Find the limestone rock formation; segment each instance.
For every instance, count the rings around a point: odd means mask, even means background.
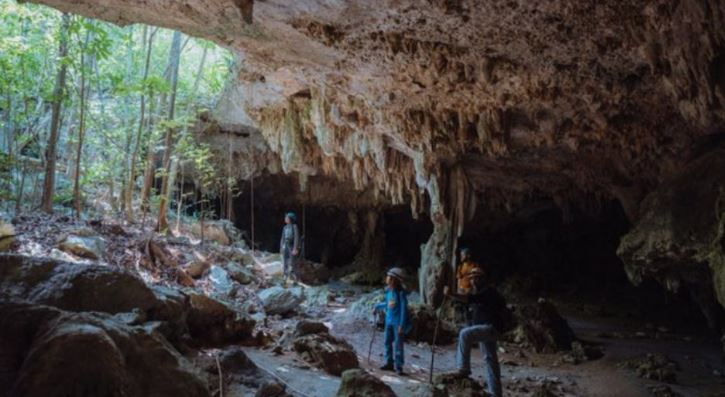
[[[190,333],[193,343],[199,345],[211,345],[227,342],[243,341],[250,338],[255,323],[243,313],[233,309],[221,302],[202,294],[191,292],[186,293],[171,289],[157,286],[150,288],[139,278],[124,270],[107,266],[79,264],[3,253],[0,257],[0,300],[20,300],[75,312],[101,312],[114,314],[138,311],[145,319],[171,324],[160,330],[173,342],[180,341],[186,332]]]
[[[287,314],[296,310],[299,305],[305,300],[304,295],[300,288],[284,288],[279,286],[275,286],[261,291],[258,294],[264,306],[265,312],[269,314]]]
[[[104,250],[104,242],[99,236],[86,236],[68,235],[59,243],[58,247],[64,251],[83,258],[98,259],[102,257]]]
[[[347,341],[335,337],[329,334],[327,327],[320,323],[302,322],[297,325],[296,333],[297,337],[293,340],[293,349],[305,360],[333,375],[339,376],[346,370],[359,367],[359,363],[355,351]]]
[[[130,326],[117,321],[111,315],[100,313],[73,313],[50,307],[21,303],[13,303],[2,301],[0,305],[0,350],[4,359],[0,361],[0,381],[3,385],[0,396],[45,396],[54,395],[77,396],[101,395],[106,396],[147,396],[151,395],[208,396],[207,386],[187,361],[169,345],[163,337],[152,329],[141,326]]]
[[[572,349],[572,343],[576,340],[576,336],[566,321],[558,312],[553,304],[544,300],[541,300],[534,304],[522,305],[516,308],[515,314],[517,326],[510,335],[514,342],[525,344],[533,348],[536,352],[545,353],[555,353],[561,351],[567,351]]]
[[[648,195],[642,203],[641,215],[630,232],[622,238],[617,254],[623,259],[628,276],[636,285],[647,277],[655,278],[670,290],[677,291],[683,287],[689,289],[713,328],[725,324],[725,313],[722,309],[725,305],[725,148],[722,144],[697,157],[657,190]]]
[[[361,369],[350,369],[342,373],[342,381],[336,397],[395,397],[396,395],[391,388],[376,377]]]

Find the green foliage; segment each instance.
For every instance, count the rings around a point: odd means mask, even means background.
[[[141,138],[142,151],[157,149],[163,131],[172,127],[191,142],[188,131],[192,125],[197,109],[213,107],[227,80],[233,55],[206,40],[190,39],[182,52],[177,97],[176,119],[166,121],[168,97],[172,91],[165,75],[173,31],[139,26],[120,27],[104,22],[73,15],[68,35],[68,55],[60,60],[58,55],[62,32],[60,12],[48,7],[11,0],[0,0],[0,155],[0,168],[6,166],[7,172],[0,171],[0,183],[4,187],[16,183],[21,167],[7,154],[29,145],[34,147],[23,155],[40,156],[45,150],[49,128],[50,108],[58,68],[63,64],[68,65],[68,81],[63,95],[62,124],[58,148],[60,164],[69,164],[75,151],[71,145],[77,137],[79,119],[80,77],[83,71],[86,81],[86,140],[83,151],[81,179],[92,188],[104,184],[123,185],[130,167],[129,163],[139,125],[141,96],[146,100],[145,116],[146,120]],[[209,149],[189,144],[187,150],[176,155],[193,160],[200,170],[206,190],[212,189]],[[142,78],[150,32],[155,32],[147,78]],[[193,93],[200,57],[205,50],[208,57],[197,90]],[[65,190],[60,186],[56,192],[58,202],[66,202]],[[144,153],[139,153],[137,169],[141,170],[146,157]]]

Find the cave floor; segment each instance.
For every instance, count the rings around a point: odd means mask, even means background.
[[[505,396],[533,396],[544,384],[558,396],[646,396],[671,394],[657,394],[651,390],[657,387],[667,387],[682,396],[725,396],[725,380],[722,376],[723,360],[718,343],[709,337],[679,335],[661,327],[659,331],[650,324],[638,319],[594,316],[571,308],[578,306],[561,303],[564,315],[580,340],[603,347],[603,358],[574,365],[563,361],[563,354],[538,354],[514,344],[503,342],[499,344],[499,351]],[[323,308],[319,307],[302,315],[330,326],[332,334],[349,342],[355,349],[361,366],[391,386],[398,396],[431,396],[428,384],[431,353],[430,346],[424,343],[407,343],[405,347],[406,375],[400,376],[378,369],[383,360],[382,331],[376,330],[370,363],[367,354],[373,333],[373,325],[363,320],[351,320],[345,314],[350,304],[333,302]],[[264,349],[248,348],[247,353],[259,366],[285,382],[290,390],[302,396],[333,396],[340,384],[340,379],[313,368],[290,352],[275,356]],[[619,367],[623,361],[644,356],[651,353],[661,353],[678,363],[677,384],[671,384],[638,378],[632,370]],[[455,370],[455,344],[436,347],[434,374]],[[348,291],[346,302],[354,302],[365,289],[337,282],[324,286],[331,290]],[[473,378],[483,383],[482,356],[475,348],[472,355]],[[301,316],[271,320],[268,326],[272,329],[289,329]]]
[[[725,396],[724,362],[721,347],[714,337],[671,331],[660,325],[651,325],[644,317],[611,315],[617,308],[607,307],[610,315],[597,315],[595,310],[583,310],[583,304],[570,296],[567,300],[557,300],[556,305],[581,340],[601,345],[604,354],[603,358],[574,365],[564,360],[564,354],[537,354],[518,345],[505,342],[500,344],[504,392],[506,396],[689,396]],[[295,316],[288,317],[267,316],[260,328],[269,335],[281,335],[283,330],[292,330],[297,321],[304,318],[323,322],[331,328],[331,333],[348,341],[355,349],[361,366],[391,386],[398,396],[431,396],[428,379],[431,351],[428,344],[406,343],[406,376],[401,377],[377,369],[382,360],[382,332],[377,331],[370,364],[366,358],[373,331],[372,323],[346,315],[354,302],[374,288],[350,285],[337,280],[324,285],[304,287],[309,291],[318,289],[336,292],[337,299],[315,304],[303,303]],[[247,354],[259,367],[287,385],[289,392],[295,395],[320,397],[335,396],[341,379],[310,366],[289,350],[274,355],[268,347],[245,347]],[[58,256],[69,261],[74,258],[55,249],[55,236],[72,226],[84,226],[72,221],[29,216],[18,223],[20,253],[39,256]],[[96,227],[107,241],[105,260],[97,262],[135,269],[147,283],[175,284],[166,274],[147,274],[137,263],[141,256],[138,246],[146,231],[126,226],[125,233],[107,232],[105,227]],[[670,384],[639,378],[633,370],[621,368],[622,361],[652,353],[661,353],[678,363],[677,384]],[[256,289],[278,284],[280,267],[278,255],[258,252],[255,257],[262,279],[259,285],[245,287],[243,299],[256,299]],[[455,344],[436,347],[434,374],[455,370]],[[482,359],[475,349],[472,354],[474,378],[482,382]],[[250,390],[226,384],[224,397],[249,395]],[[211,259],[216,246],[210,243],[200,252]],[[652,392],[651,387],[670,387],[658,394]],[[544,384],[554,394],[539,394]],[[197,282],[196,290],[204,290],[206,284]],[[76,258],[78,263],[90,263]]]

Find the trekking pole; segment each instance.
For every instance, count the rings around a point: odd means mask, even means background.
[[[442,309],[445,304],[447,299],[447,295],[444,295],[443,300],[437,312],[436,317],[436,325],[435,325],[433,338],[431,346],[431,355],[429,375],[429,383],[432,384],[433,382],[434,358],[435,356],[435,345],[437,338],[439,328],[440,324],[441,313]]]
[[[368,366],[369,365],[371,364],[371,358],[372,350],[376,335],[376,324],[375,317],[373,317],[372,326],[372,335],[371,340],[369,345],[369,349],[367,359]]]

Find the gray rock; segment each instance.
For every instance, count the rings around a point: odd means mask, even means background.
[[[226,269],[232,279],[242,284],[249,284],[256,281],[257,279],[252,270],[235,262],[230,262],[226,264]]]
[[[198,260],[194,260],[185,267],[184,269],[189,276],[193,278],[199,278],[209,269],[211,265],[206,261]]]
[[[295,334],[298,336],[303,336],[311,334],[328,333],[329,331],[328,327],[323,323],[306,320],[302,320],[297,323],[295,330]]]
[[[234,285],[232,280],[228,272],[224,268],[217,266],[212,266],[208,277],[210,281],[215,293],[221,296],[228,296],[232,292]]]
[[[87,236],[69,235],[62,240],[58,246],[61,250],[83,258],[93,259],[97,259],[101,258],[105,249],[105,244],[102,238],[97,236]]]
[[[303,359],[333,375],[338,376],[344,371],[350,369],[359,367],[359,363],[355,352],[351,345],[344,340],[335,337],[326,332],[322,333],[308,334],[304,336],[298,337],[293,341],[293,348]]]
[[[350,369],[342,373],[342,382],[335,397],[396,397],[396,395],[389,386],[376,377],[361,369]]]
[[[2,383],[8,395],[37,396],[134,396],[171,395],[183,397],[209,396],[207,386],[187,360],[182,356],[158,333],[143,327],[130,326],[105,313],[70,313],[56,308],[27,304],[0,302],[0,350],[17,359],[4,362]]]
[[[122,269],[108,266],[78,264],[50,259],[3,253],[0,257],[0,297],[22,299],[33,303],[51,305],[68,311],[98,311],[114,314],[135,310],[148,311],[158,305],[156,297],[140,278]]]
[[[295,311],[305,298],[300,288],[291,288],[287,289],[279,286],[275,286],[264,290],[258,293],[258,295],[263,304],[265,310],[267,314],[286,314]]]
[[[199,293],[189,293],[190,309],[188,313],[187,320],[189,331],[196,345],[214,345],[250,340],[256,322],[248,316],[235,310],[231,307],[224,303]]]

